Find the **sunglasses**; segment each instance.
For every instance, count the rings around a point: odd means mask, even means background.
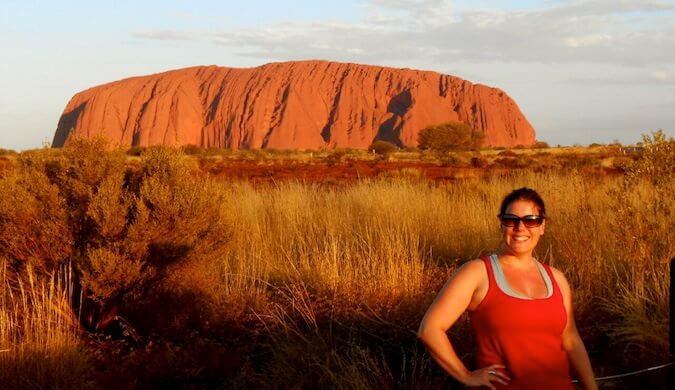
[[[516,227],[521,220],[526,228],[532,228],[540,226],[544,222],[544,217],[540,215],[528,215],[521,217],[511,214],[502,214],[498,216],[501,221],[501,224],[506,227]]]

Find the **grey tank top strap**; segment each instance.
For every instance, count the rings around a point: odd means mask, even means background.
[[[520,294],[511,289],[507,282],[497,256],[496,254],[491,254],[490,260],[496,282],[501,291],[510,296],[522,299],[534,299]],[[553,293],[553,286],[550,278],[543,265],[537,261],[536,263],[545,283],[547,290],[547,298],[551,297]]]

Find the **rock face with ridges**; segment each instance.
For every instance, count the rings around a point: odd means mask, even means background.
[[[416,146],[418,133],[425,127],[450,121],[460,121],[485,134],[484,144],[491,146],[532,145],[535,141],[535,132],[514,101],[500,90],[435,72],[321,61],[302,61],[268,64],[253,68],[194,67],[117,81],[77,93],[68,104],[61,117],[53,141],[53,147],[65,146],[72,138],[102,136],[122,147],[160,145],[199,145],[203,147],[303,149],[314,149],[340,147],[365,148],[375,140],[386,140],[400,145]]]

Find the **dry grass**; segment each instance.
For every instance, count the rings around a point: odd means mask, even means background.
[[[21,388],[82,388],[91,386],[89,372],[91,368],[87,354],[83,347],[78,321],[71,306],[72,298],[72,289],[71,274],[67,271],[55,273],[48,277],[40,277],[32,270],[25,271],[23,278],[13,279],[7,271],[7,263],[3,259],[2,266],[0,302],[0,388],[14,389]]]
[[[115,267],[103,266],[83,273],[92,293],[120,278],[118,267],[129,261],[130,247],[156,248],[157,243],[184,241],[189,254],[181,261],[164,264],[153,259],[152,270],[142,263],[149,260],[140,252],[136,255],[137,275],[161,275],[160,281],[133,292],[134,300],[124,299],[122,309],[144,314],[142,327],[131,315],[127,326],[142,328],[141,342],[170,324],[172,343],[191,343],[194,328],[214,345],[231,342],[231,347],[253,354],[236,364],[239,376],[208,383],[220,386],[387,388],[433,388],[447,384],[447,377],[431,362],[415,339],[414,331],[435,293],[460,263],[498,249],[500,240],[496,216],[501,197],[521,185],[536,188],[547,202],[550,219],[537,255],[565,272],[574,288],[577,319],[597,368],[614,372],[662,360],[666,356],[668,293],[667,260],[675,254],[674,224],[675,202],[668,196],[673,178],[655,181],[643,175],[603,176],[575,170],[517,171],[507,174],[439,183],[429,182],[418,171],[365,180],[341,187],[285,181],[266,186],[185,177],[187,171],[197,169],[195,162],[160,153],[154,158],[135,159],[131,172],[116,171],[117,179],[77,182],[80,191],[92,199],[78,205],[95,229],[79,250],[71,247],[72,261],[83,261],[82,254],[105,261],[90,248],[111,248],[127,256],[114,259]],[[6,273],[0,321],[0,348],[12,344],[11,353],[1,353],[0,358],[13,378],[27,378],[39,355],[18,352],[44,349],[68,357],[41,363],[40,383],[67,383],[68,372],[84,383],[95,376],[82,374],[88,355],[81,347],[72,313],[68,282],[49,273],[38,274],[16,264],[40,264],[64,257],[27,247],[7,234],[18,231],[30,238],[32,224],[50,223],[50,232],[72,231],[67,218],[52,209],[42,217],[40,201],[62,204],[63,187],[34,172],[29,175],[6,175],[2,182],[17,187],[0,193],[0,204],[11,211],[0,212],[0,248],[18,273]],[[177,374],[174,367],[154,368],[154,374],[174,383],[188,383],[205,371],[198,357],[190,357],[193,365]],[[451,333],[463,352],[471,350],[466,325],[463,321]],[[69,243],[41,232],[34,239],[56,247]],[[160,296],[173,306],[163,308],[146,303]],[[105,303],[115,295],[106,293],[96,297]],[[179,309],[196,312],[182,318]],[[28,185],[37,180],[39,191]],[[218,221],[207,218],[216,212]]]
[[[228,293],[239,294],[246,291],[261,298],[278,288],[289,289],[290,283],[300,283],[281,296],[286,303],[276,307],[273,349],[279,354],[289,348],[288,354],[295,357],[297,345],[327,345],[325,353],[341,351],[330,347],[332,336],[324,334],[326,328],[315,324],[340,324],[351,319],[366,332],[383,331],[378,325],[397,324],[401,344],[410,347],[415,343],[405,331],[413,331],[430,298],[457,264],[498,248],[499,235],[495,215],[500,198],[514,187],[528,186],[537,188],[548,202],[550,218],[546,237],[539,249],[539,257],[564,270],[575,289],[575,302],[580,323],[599,367],[612,356],[610,351],[629,349],[634,359],[631,364],[662,361],[667,349],[667,261],[675,251],[675,243],[672,237],[674,202],[663,202],[662,195],[645,181],[627,191],[620,178],[587,177],[581,173],[553,173],[531,173],[480,180],[468,180],[439,186],[415,179],[392,179],[361,182],[345,189],[332,190],[294,183],[263,189],[242,185],[228,187],[231,211],[227,215],[234,227],[231,255],[228,260],[229,274],[242,277],[227,280],[237,286]],[[296,368],[304,364],[284,355],[276,361],[290,377],[298,377],[286,365],[293,361]],[[326,361],[329,371],[342,369],[339,363]],[[654,214],[653,204],[661,204],[666,209]],[[299,342],[298,336],[309,332],[312,338]],[[401,302],[413,308],[411,314],[401,308]],[[348,332],[341,340],[361,337]],[[621,190],[624,198],[609,198]],[[280,343],[278,331],[289,338]],[[367,364],[374,357],[370,354],[362,363]],[[342,351],[345,360],[353,351]],[[322,306],[328,298],[330,309]],[[631,214],[620,213],[627,208]]]

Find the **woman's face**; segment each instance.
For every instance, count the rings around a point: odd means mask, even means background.
[[[536,246],[540,237],[544,234],[545,228],[545,220],[540,226],[527,228],[522,221],[518,221],[514,227],[508,227],[501,224],[503,239],[507,249],[511,254],[516,255],[528,254],[532,252]],[[524,200],[517,200],[508,205],[504,214],[511,214],[522,218],[528,215],[539,215],[538,207],[533,202]]]

